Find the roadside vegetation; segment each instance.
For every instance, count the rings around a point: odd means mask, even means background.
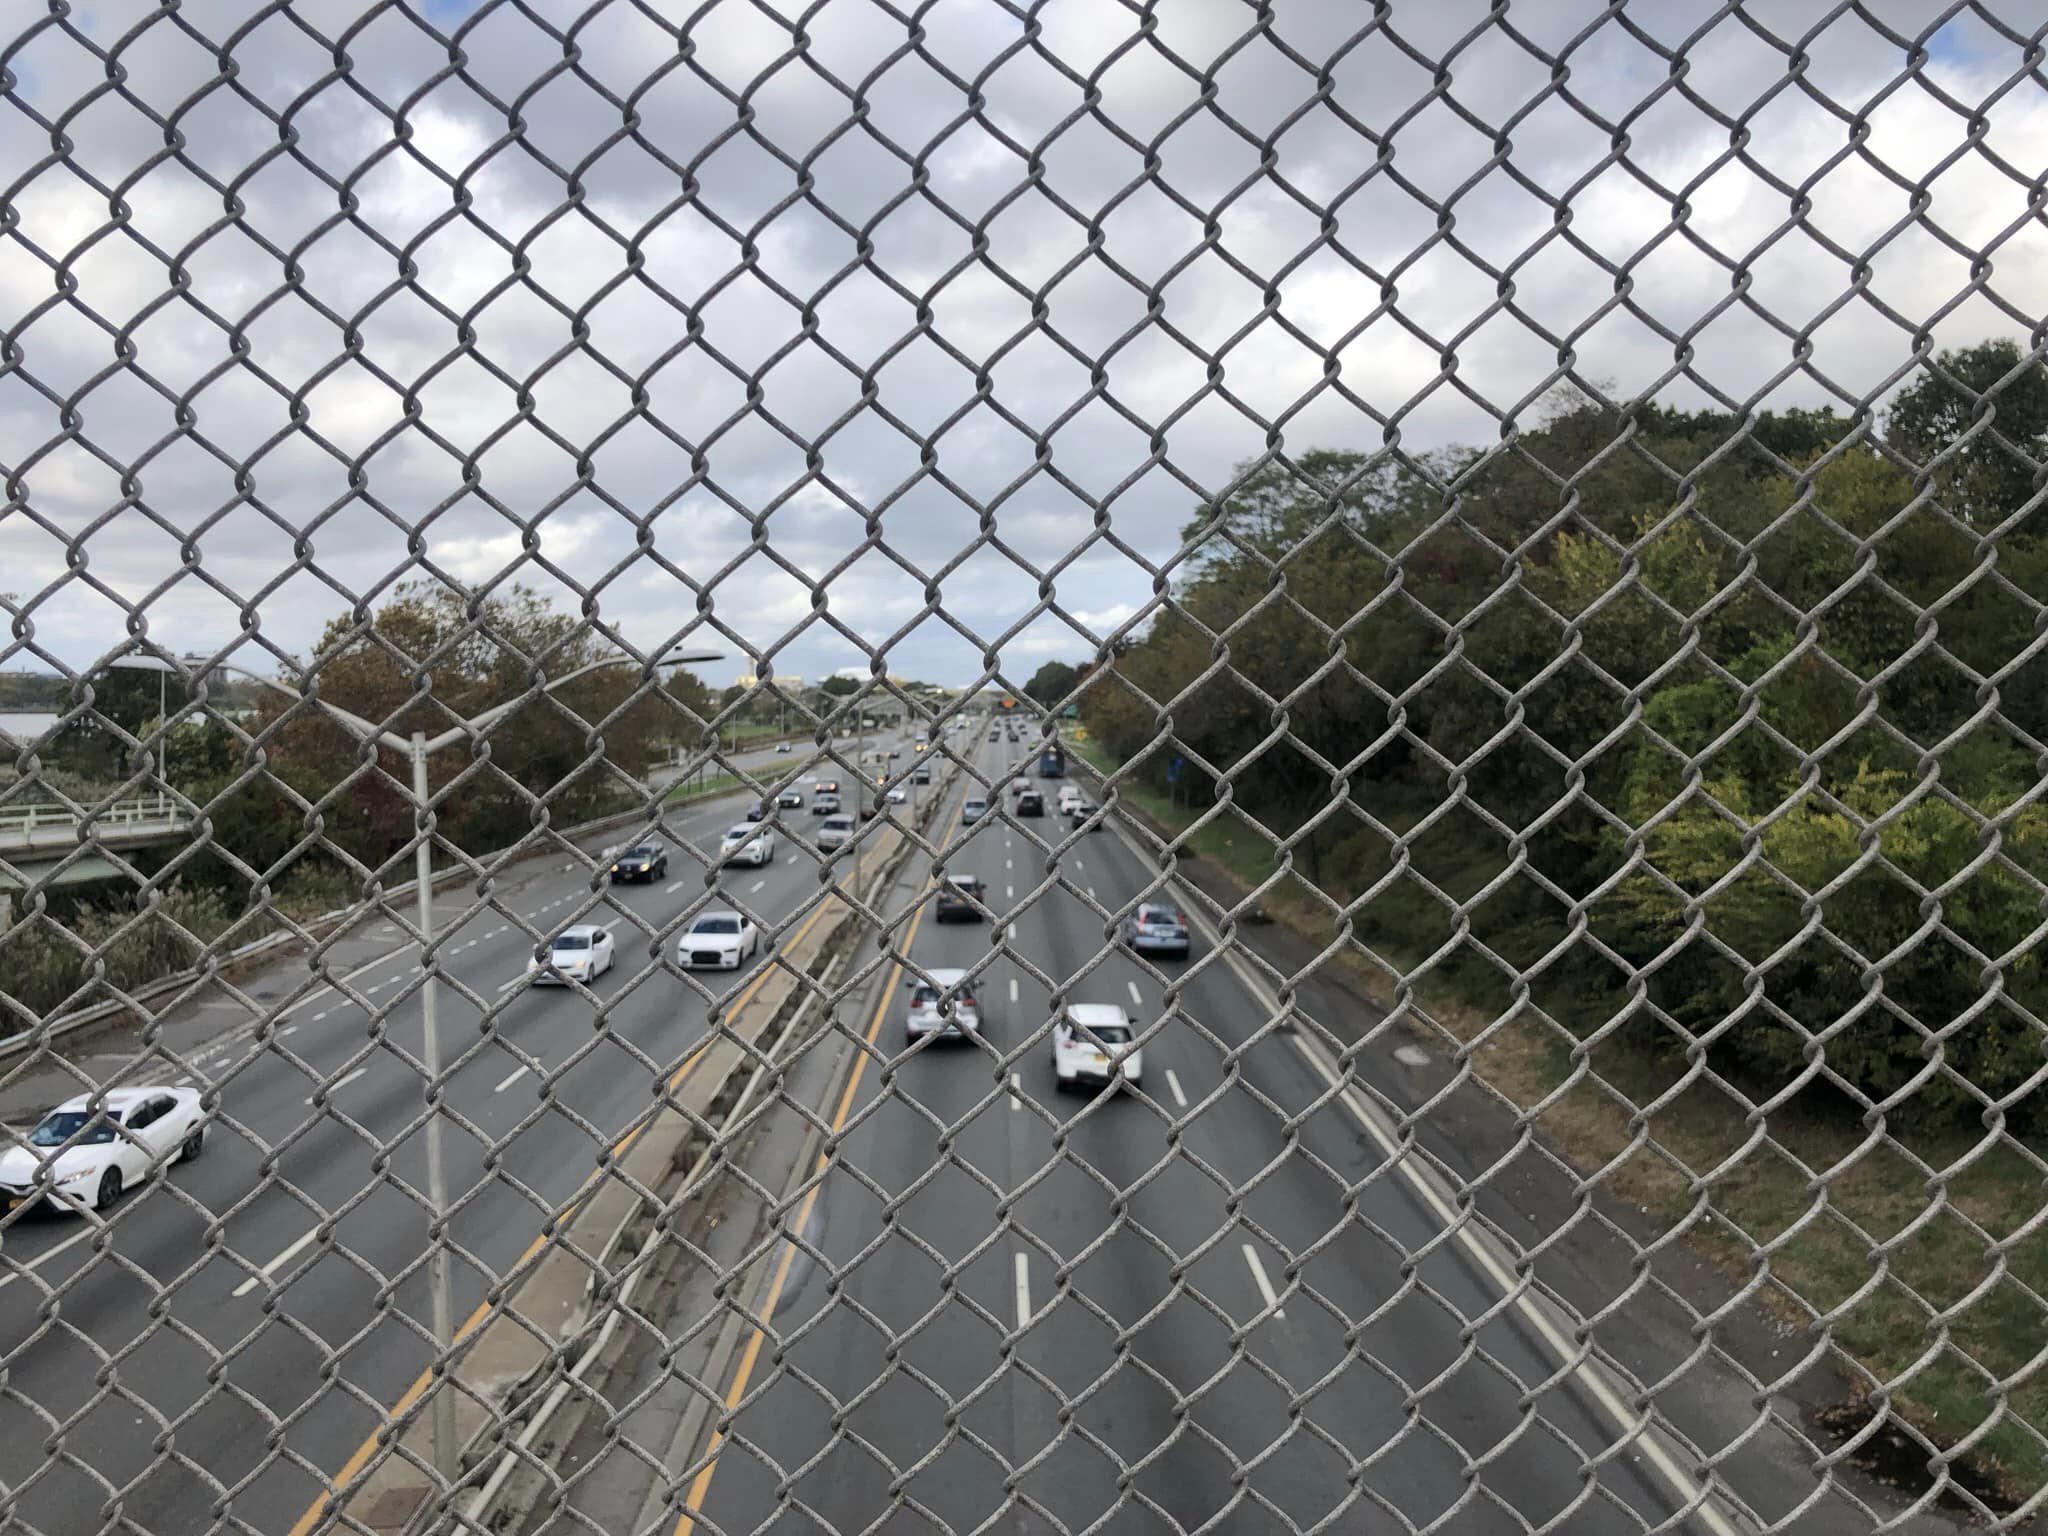
[[[2048,1480],[2048,1463],[2027,1423],[2048,1418],[2048,1388],[2027,1374],[2044,1331],[2048,1239],[2036,1233],[2048,1108],[2038,933],[2048,892],[2048,816],[2038,803],[2048,720],[2048,657],[2037,651],[2048,555],[2030,466],[2048,457],[2048,375],[2005,342],[1954,352],[1897,398],[1881,429],[1820,411],[1731,418],[1563,400],[1513,447],[1395,459],[1335,449],[1257,468],[1183,531],[1191,552],[1168,605],[1116,655],[1077,678],[1085,746],[1149,815],[1178,828],[1219,811],[1192,840],[1279,915],[1326,939],[1348,921],[1347,965],[1487,1078],[1609,1190],[1678,1225],[1743,1274],[1774,1243],[1762,1297],[1791,1323],[1828,1328],[1842,1358],[1937,1446],[1989,1429],[1967,1458],[1978,1478],[2024,1496]],[[1977,420],[1976,395],[1994,387],[2001,440]],[[1691,1189],[1672,1161],[1711,1177]]]

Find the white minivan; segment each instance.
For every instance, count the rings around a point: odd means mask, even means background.
[[[835,814],[825,817],[817,838],[817,846],[822,850],[832,850],[842,847],[854,836],[855,820],[851,815]]]

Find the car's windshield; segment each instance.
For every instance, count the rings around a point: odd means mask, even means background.
[[[728,840],[736,841],[749,839],[756,835],[755,829],[751,826],[740,826],[730,829],[726,835]]]
[[[30,1144],[39,1147],[58,1147],[76,1138],[84,1144],[104,1144],[115,1140],[114,1122],[120,1121],[120,1114],[110,1109],[96,1113],[86,1110],[58,1110],[47,1116],[35,1129],[29,1138]],[[78,1135],[88,1124],[96,1121],[88,1132]]]
[[[564,934],[554,940],[553,949],[557,951],[577,951],[590,949],[591,944],[590,937],[582,934]]]
[[[1178,923],[1178,914],[1170,909],[1151,907],[1140,907],[1137,920],[1143,924],[1172,926]]]
[[[739,932],[739,919],[731,916],[711,916],[699,919],[692,931],[701,934],[735,934]]]
[[[940,995],[939,990],[927,984],[919,984],[913,992],[913,1003],[920,1007],[930,1007],[937,1005]],[[957,1005],[969,1007],[975,1006],[974,999],[970,991],[956,992],[954,1000]]]
[[[627,857],[634,858],[653,858],[659,850],[652,844],[642,844],[634,847],[628,851]]]

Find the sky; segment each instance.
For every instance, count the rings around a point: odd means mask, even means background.
[[[1678,406],[1878,405],[1900,385],[1921,329],[1946,346],[2026,332],[2048,308],[2048,232],[2026,209],[2048,122],[2015,4],[1940,16],[1928,0],[1873,0],[1851,15],[1816,0],[1632,4],[1617,18],[1590,1],[1397,0],[1387,9],[1277,0],[1269,32],[1240,0],[923,4],[531,0],[527,5],[306,0],[269,13],[254,0],[81,0],[5,40],[0,166],[21,169],[0,214],[0,566],[15,633],[0,667],[83,668],[134,639],[261,666],[311,652],[328,622],[422,578],[480,593],[521,582],[634,647],[722,650],[707,679],[865,668],[952,684],[1089,657],[1169,589],[1184,525],[1259,454],[1496,444],[1564,375]]]

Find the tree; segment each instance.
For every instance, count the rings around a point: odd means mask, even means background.
[[[819,686],[823,692],[834,697],[848,697],[857,692],[860,686],[859,680],[841,675],[834,675],[823,679]]]
[[[1051,660],[1042,664],[1024,686],[1024,693],[1042,706],[1049,708],[1059,703],[1071,692],[1077,679],[1076,667],[1063,661]]]
[[[1934,470],[1936,492],[1950,511],[1976,525],[1995,523],[2015,513],[2034,493],[2034,471],[2027,461],[2048,461],[2048,371],[2038,359],[2027,357],[2015,342],[2003,338],[1940,353],[1934,367],[1897,395],[1887,418],[1887,437],[1892,446],[1924,467],[1951,447],[1956,455]]]

